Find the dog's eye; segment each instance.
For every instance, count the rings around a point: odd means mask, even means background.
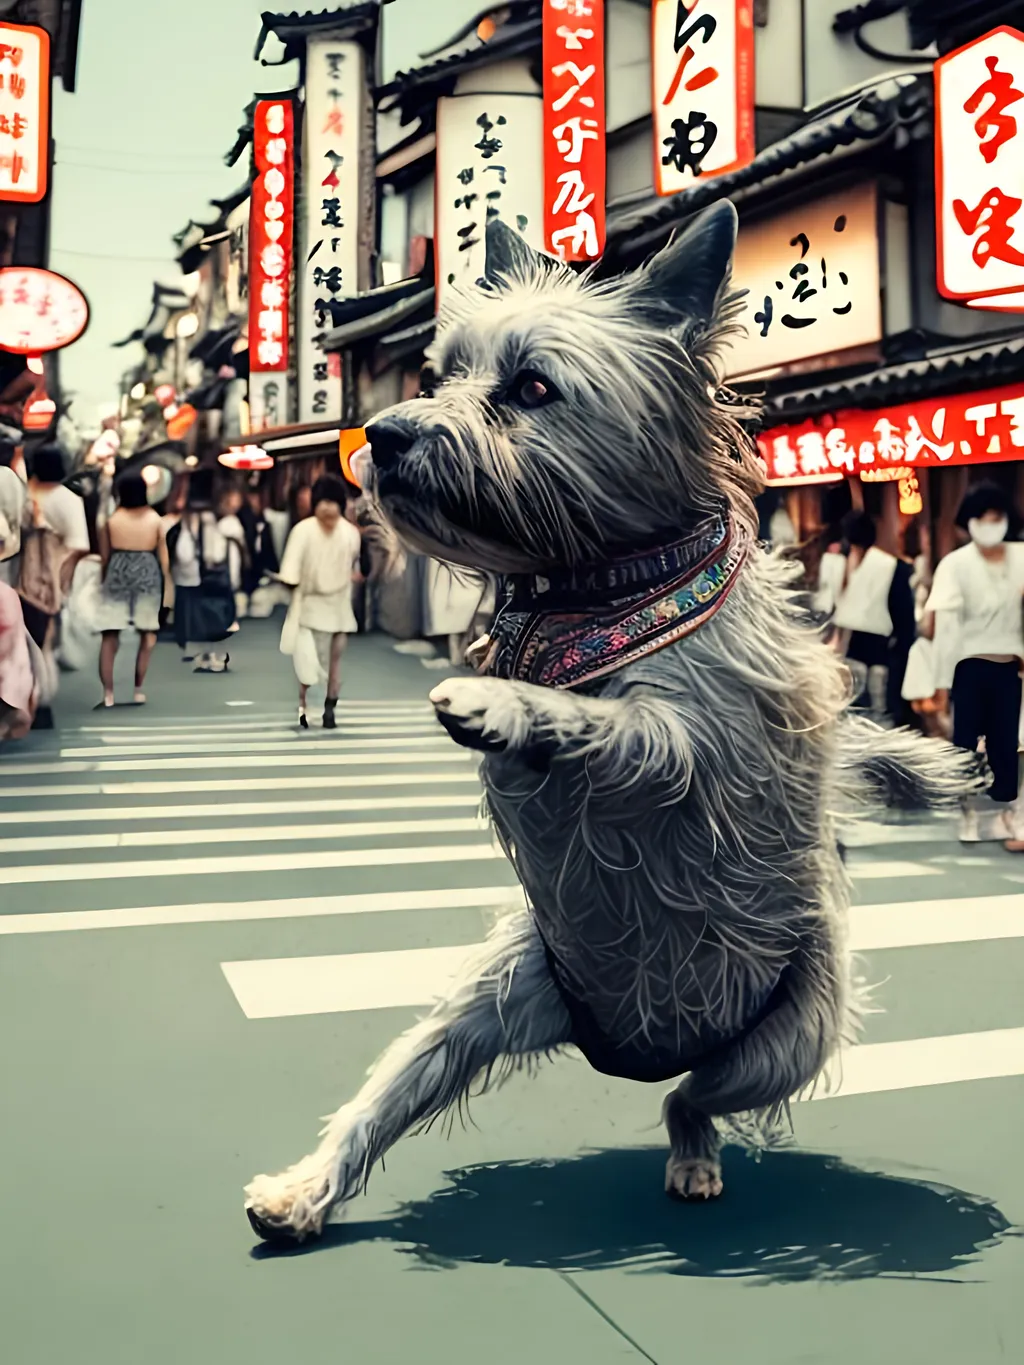
[[[560,396],[556,388],[550,381],[534,371],[523,371],[516,378],[511,387],[511,393],[515,401],[521,406],[528,409],[538,409],[554,401]]]

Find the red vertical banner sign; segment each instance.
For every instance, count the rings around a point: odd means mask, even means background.
[[[294,147],[294,120],[292,104],[285,100],[262,100],[257,103],[254,118],[254,152],[257,175],[252,188],[250,219],[249,341],[250,372],[285,372],[288,368],[290,301],[293,241]]]
[[[544,233],[546,250],[566,261],[586,261],[600,257],[605,241],[606,133],[605,102],[605,0],[544,0],[543,18],[544,176]]]

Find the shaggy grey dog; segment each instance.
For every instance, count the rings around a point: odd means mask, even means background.
[[[720,385],[716,364],[736,309],[727,285],[736,227],[735,210],[721,202],[635,275],[601,283],[535,254],[499,223],[489,225],[487,279],[443,315],[431,361],[437,384],[431,397],[397,405],[370,426],[377,503],[405,543],[455,564],[504,575],[508,593],[496,624],[488,676],[450,679],[431,693],[440,720],[459,743],[486,752],[482,772],[491,819],[528,895],[529,911],[510,914],[452,993],[385,1053],[356,1097],[329,1120],[318,1149],[282,1175],[257,1177],[247,1189],[249,1219],[261,1236],[303,1238],[320,1230],[327,1214],[363,1188],[373,1165],[395,1141],[529,1060],[575,1044],[598,1070],[632,1079],[679,1081],[663,1106],[671,1146],[665,1186],[679,1198],[711,1198],[722,1191],[719,1151],[724,1131],[764,1142],[794,1096],[815,1082],[858,1027],[858,1001],[844,934],[849,889],[837,847],[836,810],[853,798],[951,805],[978,782],[972,762],[956,749],[847,717],[848,679],[840,658],[823,645],[791,588],[793,569],[755,545],[758,464],[740,421],[752,414]]]

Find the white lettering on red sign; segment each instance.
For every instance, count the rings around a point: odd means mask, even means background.
[[[294,171],[294,115],[290,101],[258,101],[254,115],[254,149],[257,177],[253,186],[250,215],[250,273],[249,328],[250,371],[286,374],[288,367]]]
[[[606,178],[604,0],[545,0],[543,13],[545,246],[552,254],[571,261],[594,259],[602,253],[605,234],[605,182]]]
[[[857,473],[874,480],[905,465],[913,467],[974,464],[1020,459],[1024,444],[1024,391],[1017,385],[998,389],[917,402],[883,410],[849,410],[797,426],[769,429],[758,437],[759,455],[769,484],[803,483],[835,480]]]
[[[1024,199],[1019,168],[1024,151],[1024,34],[1004,25],[936,61],[934,71],[936,99],[936,217],[938,290],[946,298],[1003,311],[1024,310]]]
[[[37,202],[46,194],[49,139],[50,41],[46,31],[39,27],[0,24],[0,201]]]
[[[755,153],[754,128],[754,59],[753,0],[654,0],[652,11],[652,102],[654,118],[655,186],[659,195],[677,194],[699,177],[709,177],[739,168],[752,160]]]

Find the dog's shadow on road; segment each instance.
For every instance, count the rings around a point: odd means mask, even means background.
[[[543,1268],[566,1272],[614,1267],[695,1276],[756,1276],[779,1282],[941,1274],[967,1278],[964,1261],[1015,1231],[993,1203],[957,1190],[917,1180],[869,1172],[824,1155],[792,1151],[772,1152],[756,1162],[735,1149],[724,1153],[725,1195],[713,1204],[683,1206],[668,1199],[662,1191],[665,1151],[657,1147],[598,1151],[570,1159],[481,1165],[448,1172],[449,1185],[386,1219],[328,1226],[316,1249],[386,1239],[427,1268],[443,1269],[469,1263]]]

